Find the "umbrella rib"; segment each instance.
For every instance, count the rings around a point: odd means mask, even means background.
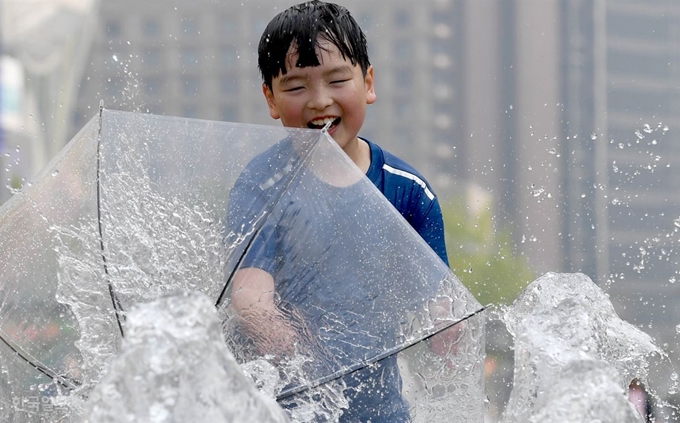
[[[104,272],[108,287],[109,295],[110,296],[115,313],[117,324],[122,337],[124,337],[124,331],[121,320],[121,316],[123,312],[120,302],[114,290],[110,277],[105,253],[105,249],[103,235],[103,229],[101,215],[101,175],[100,171],[101,155],[101,134],[102,126],[103,104],[100,104],[99,125],[97,147],[97,160],[96,164],[97,168],[97,216],[101,255],[102,259]]]
[[[69,378],[65,376],[61,376],[50,370],[47,367],[37,363],[37,360],[32,360],[27,357],[27,354],[21,352],[7,341],[4,336],[0,335],[0,341],[10,348],[14,354],[23,360],[32,367],[59,384],[66,389],[72,390],[80,386],[81,382],[77,380]],[[6,334],[3,330],[2,334]]]
[[[489,304],[474,311],[456,321],[449,323],[438,330],[422,338],[410,342],[405,345],[397,347],[377,355],[366,361],[347,367],[322,378],[318,379],[314,382],[306,385],[302,385],[284,392],[276,397],[276,401],[280,401],[302,392],[319,387],[320,386],[332,382],[363,369],[381,360],[396,354],[421,342],[425,341],[442,332],[484,311],[493,305]]]
[[[302,159],[301,164],[295,171],[284,188],[267,212],[262,217],[262,223],[253,234],[249,240],[244,250],[237,261],[226,282],[215,304],[217,308],[223,301],[227,290],[233,281],[236,273],[240,268],[240,266],[251,247],[254,241],[264,227],[269,214],[291,185],[295,178],[302,168],[302,166],[308,159],[316,148],[316,146],[312,146]]]

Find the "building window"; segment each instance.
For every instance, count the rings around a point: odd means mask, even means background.
[[[653,41],[664,42],[670,39],[671,35],[671,30],[670,26],[671,18],[661,13],[646,16],[642,14],[638,14],[620,13],[609,11],[607,15],[607,35],[611,37],[621,37],[621,38],[639,41]]]
[[[86,118],[90,118],[90,116],[85,116],[81,113],[77,111],[73,113],[72,117],[72,121],[73,127],[77,128],[81,128],[85,124],[85,120]]]
[[[225,17],[221,17],[219,23],[218,22],[219,34],[220,36],[228,39],[233,38],[234,35],[237,34],[237,30],[235,21],[233,19]]]
[[[186,96],[193,96],[198,95],[200,87],[200,82],[198,78],[193,76],[184,76],[182,79],[183,94]]]
[[[221,93],[228,95],[235,95],[238,91],[238,83],[236,79],[232,77],[227,76],[222,78],[220,82]]]
[[[407,10],[398,10],[395,14],[394,22],[395,22],[395,27],[403,29],[407,28],[410,24],[410,16]]]
[[[107,94],[116,94],[120,92],[122,90],[123,84],[122,78],[118,77],[107,77],[105,85],[105,89]]]
[[[400,61],[403,60],[409,60],[412,56],[412,50],[410,41],[405,39],[406,40],[398,40],[394,47],[396,59]]]
[[[232,66],[236,64],[237,55],[236,54],[236,50],[232,47],[224,47],[220,49],[220,61],[223,66]]]
[[[451,25],[452,21],[453,21],[452,16],[448,13],[443,13],[439,10],[436,10],[432,12],[431,19],[431,23],[432,25],[443,24]]]
[[[397,101],[394,106],[395,108],[395,116],[398,121],[402,121],[407,120],[412,116],[411,102],[407,101]]]
[[[197,36],[200,32],[198,23],[195,18],[183,18],[181,22],[182,31],[184,35],[191,36]]]
[[[152,96],[161,96],[162,85],[161,78],[152,76],[150,77],[145,77],[143,81],[143,89],[146,94]]]
[[[436,145],[445,145],[452,146],[452,150],[456,148],[453,145],[452,136],[451,132],[439,129],[434,129],[432,137],[433,143]]]
[[[144,51],[144,61],[145,65],[150,66],[159,66],[161,63],[161,58],[162,54],[160,48],[149,48]]]
[[[433,39],[430,43],[431,49],[433,54],[445,54],[450,53],[453,49],[453,44],[450,40],[442,39]]]
[[[395,82],[397,86],[400,90],[410,90],[412,86],[413,82],[413,75],[411,69],[395,69]]]
[[[146,37],[157,37],[160,32],[160,26],[157,20],[152,18],[148,18],[144,21],[143,28],[143,32]]]
[[[199,60],[199,55],[197,47],[182,47],[180,54],[181,59],[181,63],[186,66],[194,66],[198,64]]]
[[[648,50],[637,52],[622,51],[613,49],[609,49],[607,53],[607,72],[616,75],[627,75],[660,79],[669,78],[671,75],[671,65],[674,61],[672,55],[664,53],[660,54]]]
[[[260,18],[257,18],[253,23],[253,29],[256,35],[261,36],[265,30],[268,23],[268,21],[264,19]]]
[[[449,71],[434,68],[431,75],[432,75],[431,80],[434,86],[448,85],[452,84],[453,80],[453,73]]]
[[[233,122],[237,121],[238,116],[238,112],[236,107],[232,105],[223,105],[220,109],[220,117],[221,121],[228,122]]]
[[[121,29],[120,22],[114,20],[110,20],[106,22],[105,27],[107,37],[113,38],[117,38],[120,37],[121,33]]]

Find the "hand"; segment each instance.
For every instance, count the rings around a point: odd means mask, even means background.
[[[275,301],[275,284],[272,275],[258,268],[244,268],[237,271],[234,278],[232,293],[232,304],[237,313],[240,325],[252,340],[256,347],[258,355],[272,355],[279,359],[286,355],[291,356],[295,353],[295,346],[299,338],[295,327],[296,323],[292,315],[279,309]]]
[[[299,340],[299,336],[297,332],[291,324],[290,316],[287,316],[276,308],[255,308],[241,313],[241,324],[247,331],[256,346],[257,353],[264,356],[269,355],[274,356],[277,361],[287,356],[292,357],[295,353],[295,347]]]
[[[433,352],[439,356],[444,357],[457,353],[458,349],[458,344],[464,332],[464,323],[462,322],[450,327],[438,333],[431,338],[430,343],[430,347]]]
[[[464,332],[464,322],[460,322],[437,333],[430,339],[429,344],[431,351],[445,361],[447,367],[452,370],[455,368],[452,358],[457,352],[460,339]],[[440,297],[429,303],[430,314],[436,330],[446,326],[452,323],[453,319],[452,301],[450,297]]]

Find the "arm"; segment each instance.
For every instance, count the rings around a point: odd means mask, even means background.
[[[448,267],[449,265],[445,242],[445,235],[442,211],[436,196],[425,216],[416,229],[423,238],[444,262]],[[460,339],[464,332],[465,328],[465,323],[459,323],[444,330],[433,337],[430,342],[430,348],[437,355],[446,359],[447,366],[453,367],[453,363],[449,356],[457,352]],[[453,310],[452,299],[446,296],[438,296],[429,302],[428,306],[435,328],[443,327],[450,323],[453,318]]]
[[[464,330],[464,323],[458,323],[438,333],[431,338],[430,345],[431,350],[438,356],[446,358],[451,354],[457,352],[459,342]],[[433,320],[435,328],[441,328],[452,322],[453,317],[452,302],[451,298],[441,296],[429,302],[429,307],[430,315]],[[451,367],[453,364],[448,358],[447,365]]]
[[[244,268],[237,271],[233,280],[232,299],[232,305],[236,309],[241,324],[254,341],[259,353],[265,355],[269,354],[273,355],[292,354],[298,338],[289,316],[285,315],[275,304],[275,286],[273,276],[260,268]]]

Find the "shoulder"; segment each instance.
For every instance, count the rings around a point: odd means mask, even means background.
[[[436,197],[432,188],[424,176],[411,165],[399,157],[382,148],[378,145],[368,140],[364,140],[368,143],[371,150],[371,165],[366,175],[377,185],[381,184],[385,186],[381,189],[387,196],[387,191],[394,189],[409,189],[419,193],[432,202]]]
[[[254,157],[246,166],[237,181],[237,185],[243,184],[258,188],[263,191],[275,185],[280,181],[284,179],[287,174],[292,171],[296,157],[295,150],[292,146],[291,140],[287,138],[277,143],[268,149]]]

